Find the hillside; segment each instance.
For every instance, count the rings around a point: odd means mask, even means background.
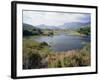
[[[23,36],[38,35],[39,35],[43,32],[38,28],[37,28],[34,26],[24,23],[23,24]]]

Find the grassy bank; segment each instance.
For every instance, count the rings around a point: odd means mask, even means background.
[[[55,52],[51,51],[49,47],[51,47],[45,42],[39,42],[31,40],[25,39],[23,39],[23,69],[28,69],[43,68],[49,68],[64,67],[73,67],[77,66],[75,67],[80,66],[90,66],[90,45],[89,43],[84,46],[83,49],[78,50],[77,48],[77,50],[73,50],[62,52]]]

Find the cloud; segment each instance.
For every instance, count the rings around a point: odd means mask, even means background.
[[[88,13],[67,13],[69,12],[64,13],[58,12],[50,12],[36,11],[23,11],[23,22],[26,23],[33,25],[38,25],[43,24],[51,26],[53,26],[51,25],[56,26],[61,25],[65,23],[76,22],[88,22],[92,19],[90,19],[90,14]]]

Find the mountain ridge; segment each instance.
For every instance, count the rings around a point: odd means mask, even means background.
[[[57,26],[50,26],[43,24],[37,25],[38,28],[43,29],[75,29],[80,28],[86,26],[90,26],[90,22],[85,23],[77,22],[73,22],[69,23],[65,23],[61,25]]]

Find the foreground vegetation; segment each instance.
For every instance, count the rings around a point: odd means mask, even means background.
[[[55,52],[51,51],[49,47],[51,47],[45,42],[39,42],[31,40],[25,39],[23,39],[23,69],[28,69],[43,68],[54,68],[58,67],[56,68],[61,67],[70,67],[85,66],[90,66],[90,45],[89,43],[84,46],[83,49],[78,50],[77,48],[77,50],[73,50],[62,52]]]

